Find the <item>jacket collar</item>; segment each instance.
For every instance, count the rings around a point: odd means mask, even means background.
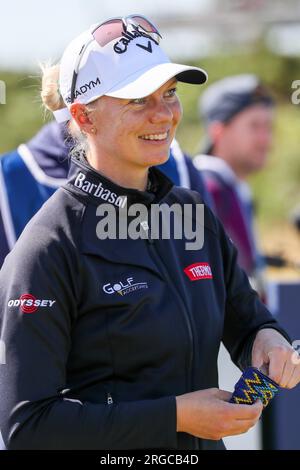
[[[171,180],[155,167],[149,168],[149,186],[147,191],[141,191],[130,188],[126,188],[118,185],[100,173],[89,165],[86,161],[81,158],[72,157],[71,162],[68,181],[65,187],[72,192],[85,199],[87,203],[98,205],[102,203],[110,203],[117,207],[123,208],[131,205],[137,203],[148,205],[152,203],[157,203],[166,196],[173,186]]]
[[[69,160],[68,155],[70,151],[75,144],[65,125],[52,121],[41,128],[40,130],[26,145],[36,163],[47,177],[58,178],[56,179],[66,179],[68,174],[69,166]],[[65,182],[61,180],[59,186]]]

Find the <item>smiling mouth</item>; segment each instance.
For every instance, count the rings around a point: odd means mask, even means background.
[[[169,135],[169,131],[166,131],[168,132],[153,134],[147,134],[139,136],[139,140],[140,139],[148,141],[166,141]]]

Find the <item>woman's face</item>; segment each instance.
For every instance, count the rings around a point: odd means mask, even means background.
[[[103,164],[117,164],[121,168],[143,168],[164,163],[168,158],[170,145],[175,135],[176,128],[181,118],[182,112],[181,105],[176,93],[176,79],[172,78],[154,93],[142,99],[128,100],[104,96],[93,103],[95,111],[92,115],[93,125],[98,130],[93,143],[97,154]]]

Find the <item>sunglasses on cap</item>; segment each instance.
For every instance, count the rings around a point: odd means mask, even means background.
[[[150,37],[157,45],[162,37],[156,27],[145,17],[141,15],[131,15],[126,17],[118,17],[110,19],[96,26],[91,32],[92,36],[91,40],[84,44],[80,50],[74,69],[71,86],[71,103],[73,103],[75,99],[75,92],[80,62],[85,51],[91,42],[95,40],[102,48],[110,42],[127,34],[137,32],[147,37]]]

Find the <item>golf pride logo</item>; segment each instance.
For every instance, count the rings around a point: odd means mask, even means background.
[[[185,274],[188,276],[191,281],[194,281],[202,279],[213,279],[211,268],[209,264],[205,262],[201,262],[203,263],[197,263],[190,265],[184,269]]]
[[[125,282],[119,281],[117,283],[113,284],[110,283],[103,285],[103,291],[107,294],[111,295],[112,294],[118,294],[122,296],[126,295],[140,289],[145,289],[149,288],[147,282],[139,282],[135,283],[132,277],[128,277]]]
[[[8,307],[10,308],[14,308],[19,307],[23,313],[30,314],[36,312],[38,308],[51,308],[57,300],[37,299],[32,295],[30,294],[24,294],[18,299],[12,299],[8,301]]]

